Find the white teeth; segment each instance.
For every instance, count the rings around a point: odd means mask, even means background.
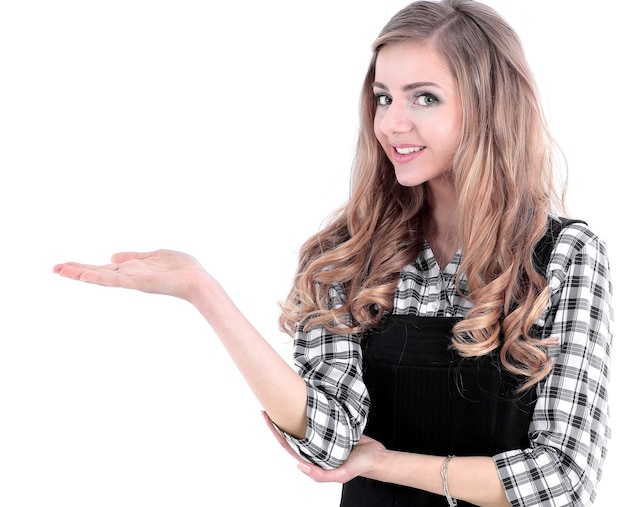
[[[423,147],[409,147],[401,148],[397,147],[396,150],[399,154],[403,154],[404,155],[412,153],[419,151],[420,151],[425,148]]]

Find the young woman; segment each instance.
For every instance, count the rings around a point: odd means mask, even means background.
[[[344,482],[341,506],[464,505],[586,505],[594,499],[608,440],[607,389],[612,330],[611,286],[605,245],[582,221],[566,220],[552,179],[553,147],[545,125],[532,76],[515,32],[490,8],[470,0],[413,3],[391,18],[376,41],[362,91],[361,126],[350,198],[323,230],[304,243],[293,287],[283,306],[282,327],[294,337],[296,373],[253,328],[218,284],[190,255],[171,251],[114,254],[111,265],[59,264],[56,273],[87,282],[176,296],[191,301],[212,326],[264,408],[270,428],[313,480]]]

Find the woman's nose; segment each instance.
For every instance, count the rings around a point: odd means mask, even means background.
[[[378,113],[382,113],[382,117],[379,124],[381,130],[387,135],[391,135],[397,133],[402,133],[410,131],[412,128],[412,124],[409,117],[409,113],[402,103],[393,103]]]

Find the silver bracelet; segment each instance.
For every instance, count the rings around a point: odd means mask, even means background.
[[[449,492],[447,479],[449,462],[456,456],[452,455],[448,455],[445,459],[442,466],[441,470],[441,474],[443,486],[444,493],[448,502],[449,507],[457,507],[457,501],[451,497]]]

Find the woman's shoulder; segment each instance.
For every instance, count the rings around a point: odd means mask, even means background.
[[[556,226],[552,225],[550,230],[559,230],[555,237],[547,268],[547,275],[554,280],[554,276],[562,281],[573,263],[584,263],[590,266],[595,266],[599,268],[607,264],[606,246],[604,241],[600,238],[584,220],[557,217],[552,219]]]
[[[604,245],[604,241],[594,232],[587,222],[581,219],[576,219],[557,217],[551,219],[557,223],[558,231],[554,247],[554,253],[559,253],[563,254],[570,252],[575,255],[589,245]]]

